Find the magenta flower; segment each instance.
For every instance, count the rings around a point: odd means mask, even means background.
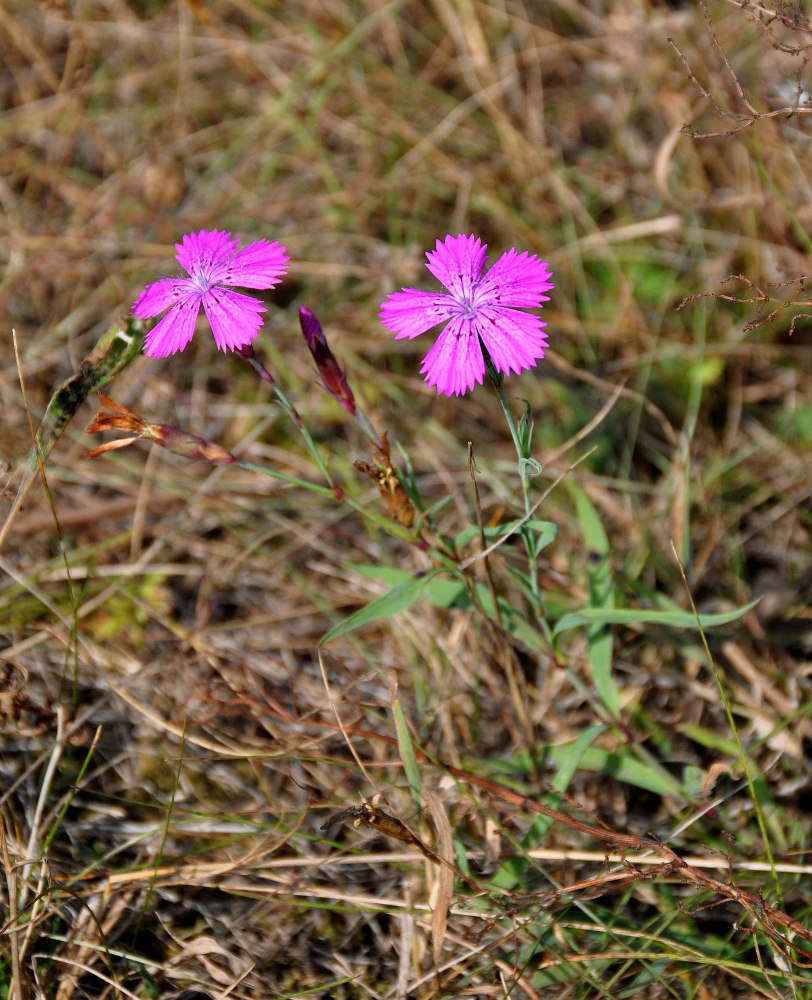
[[[497,370],[505,374],[533,367],[544,354],[547,336],[543,329],[547,325],[536,316],[519,310],[539,307],[550,298],[543,293],[553,288],[549,266],[533,255],[512,249],[503,254],[483,277],[487,246],[476,237],[461,235],[436,242],[436,251],[426,253],[428,270],[448,289],[447,293],[433,293],[407,287],[392,294],[382,304],[379,317],[384,327],[395,333],[395,339],[416,337],[441,322],[447,323],[420,366],[428,384],[437,386],[438,394],[460,395],[482,382],[485,371],[484,347]]]
[[[201,302],[209,320],[218,349],[225,351],[245,347],[258,333],[265,308],[259,299],[231,290],[228,286],[263,289],[272,288],[285,272],[289,258],[280,244],[262,239],[238,250],[239,240],[226,231],[202,231],[184,236],[182,242],[176,245],[176,259],[190,276],[181,278],[164,278],[146,287],[138,297],[131,312],[138,318],[155,317],[169,308],[168,312],[145,337],[144,353],[151,357],[165,357],[184,349],[193,336]]]

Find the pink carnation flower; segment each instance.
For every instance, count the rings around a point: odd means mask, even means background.
[[[217,348],[224,351],[245,347],[258,334],[265,306],[256,298],[231,290],[228,286],[262,289],[272,288],[286,271],[289,258],[280,244],[262,239],[238,249],[240,240],[225,231],[202,231],[184,236],[182,242],[176,245],[176,259],[190,277],[164,278],[147,286],[138,297],[131,312],[138,318],[155,317],[169,308],[168,312],[145,337],[144,352],[151,357],[165,357],[184,349],[193,336],[201,303],[210,323]]]
[[[519,310],[539,307],[550,298],[543,293],[553,288],[549,266],[531,254],[510,249],[483,275],[487,247],[477,237],[460,235],[436,242],[436,251],[426,253],[428,269],[448,291],[435,293],[409,288],[390,294],[381,307],[379,316],[384,327],[395,333],[395,339],[414,338],[442,322],[447,323],[421,365],[426,382],[437,387],[438,394],[460,395],[482,382],[485,371],[484,347],[497,370],[505,374],[533,367],[544,354],[547,338],[545,324],[536,315]]]

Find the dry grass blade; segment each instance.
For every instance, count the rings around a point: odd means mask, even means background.
[[[9,1000],[14,997],[18,1000],[27,1000],[28,992],[22,975],[19,950],[18,909],[18,887],[15,867],[11,860],[8,845],[2,811],[0,811],[0,849],[2,853],[8,904],[8,919],[7,924],[11,955],[11,980],[9,984]]]
[[[435,967],[439,969],[447,926],[448,914],[452,902],[454,874],[450,865],[454,860],[451,826],[439,796],[432,791],[424,791],[424,798],[436,832],[437,854],[449,864],[439,866],[437,870],[437,879],[432,902],[432,955]]]

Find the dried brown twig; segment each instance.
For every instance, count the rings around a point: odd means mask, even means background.
[[[769,292],[797,285],[799,294],[803,295],[806,291],[807,275],[779,282],[767,282],[763,288],[742,274],[731,274],[722,280],[722,284],[734,280],[743,282],[750,294],[739,296],[716,291],[689,296],[677,306],[678,311],[697,299],[712,297],[718,300],[741,304],[754,304],[758,306],[755,317],[744,324],[742,328],[745,332],[757,329],[770,322],[787,309],[796,308],[812,307],[812,298],[782,298]],[[798,320],[811,318],[809,313],[799,312],[792,316],[788,332],[789,336],[793,334]]]
[[[762,36],[769,39],[774,48],[792,55],[799,55],[812,46],[812,42],[806,45],[790,45],[775,37],[773,30],[777,24],[791,31],[812,36],[812,25],[804,12],[800,0],[796,2],[791,16],[783,10],[769,8],[752,0],[726,0],[729,4],[743,11]]]
[[[805,89],[800,78],[807,61],[805,52],[812,44],[791,46],[770,37],[772,46],[790,55],[801,57],[803,61],[797,72],[796,103],[769,111],[759,111],[751,101],[714,31],[707,6],[703,1],[702,6],[712,46],[721,58],[728,76],[739,99],[746,110],[742,112],[729,110],[721,105],[708,88],[700,82],[687,58],[671,37],[667,39],[683,66],[689,79],[712,108],[718,117],[735,123],[734,127],[725,130],[711,131],[700,131],[690,124],[683,125],[681,131],[686,135],[698,139],[729,137],[750,127],[758,122],[778,117],[812,114],[812,105],[809,99],[801,100]],[[785,27],[806,33],[812,32],[808,19],[799,14],[795,19],[752,3],[747,0],[729,0],[746,13],[765,38],[770,34],[772,23],[768,18],[780,21]]]

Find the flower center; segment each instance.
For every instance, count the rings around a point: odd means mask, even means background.
[[[191,280],[200,292],[201,294],[205,294],[212,287],[212,283],[206,272],[197,272],[191,276]]]

